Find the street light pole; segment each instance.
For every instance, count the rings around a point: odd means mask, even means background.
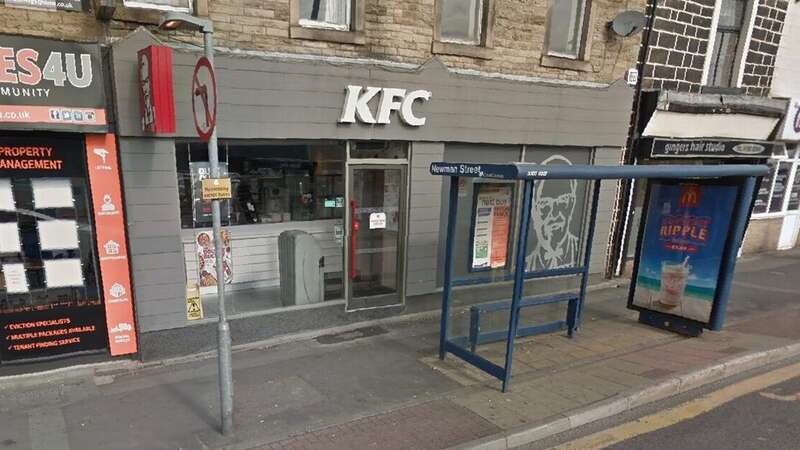
[[[224,290],[225,290],[224,245],[221,232],[221,213],[220,200],[212,200],[212,223],[214,240],[218,303],[218,352],[221,426],[223,435],[230,435],[233,430],[233,385],[230,328],[227,320]],[[214,71],[213,26],[211,21],[180,13],[169,12],[161,15],[160,28],[169,30],[178,28],[182,26],[199,30],[203,35],[204,55]],[[208,142],[208,157],[212,178],[217,179],[221,176],[219,162],[217,133],[215,125]]]
[[[225,300],[225,271],[223,258],[224,252],[224,244],[221,232],[221,213],[220,200],[212,200],[212,222],[214,239],[218,302],[218,348],[221,413],[222,423],[222,433],[227,436],[233,431],[233,390],[230,328],[227,320]],[[211,177],[217,179],[221,177],[219,162],[217,131],[215,126],[209,139],[208,146],[208,157],[210,165]],[[212,68],[214,67],[213,35],[213,31],[203,31],[204,43],[204,53]]]

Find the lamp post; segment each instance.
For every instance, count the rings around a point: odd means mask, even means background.
[[[226,315],[224,289],[225,281],[223,261],[224,248],[221,233],[221,217],[220,200],[212,200],[212,218],[214,241],[219,315],[218,320],[218,347],[221,419],[222,433],[227,436],[233,431],[233,386],[230,330]],[[183,29],[200,31],[203,35],[204,45],[204,55],[210,63],[213,71],[214,61],[213,38],[213,23],[209,20],[198,18],[185,13],[171,12],[165,12],[160,16],[159,28],[163,30],[170,30]],[[215,126],[208,141],[208,156],[212,178],[220,178],[218,151],[217,134]]]

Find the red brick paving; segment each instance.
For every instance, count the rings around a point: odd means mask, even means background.
[[[257,448],[261,450],[279,449],[284,450],[300,449],[304,450],[327,449],[367,449],[372,448],[384,450],[399,449],[441,449],[467,442],[497,433],[502,430],[471,411],[448,400],[436,400],[420,404],[326,428],[311,432],[299,434],[286,439],[268,444]]]

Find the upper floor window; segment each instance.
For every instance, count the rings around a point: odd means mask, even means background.
[[[175,11],[191,13],[193,1],[187,0],[123,0],[123,6],[133,8],[151,9],[167,11]]]
[[[719,0],[718,15],[716,31],[713,37],[713,46],[708,64],[708,73],[707,84],[716,87],[735,87],[737,83],[737,72],[736,67],[740,60],[738,56],[741,45],[744,38],[743,33],[746,12],[747,0]]]
[[[549,12],[549,18],[547,36],[547,54],[551,56],[573,59],[581,59],[585,38],[586,23],[589,15],[589,5],[588,0],[552,0]]]
[[[434,29],[435,35],[432,51],[436,53],[448,54],[487,59],[491,58],[492,38],[492,33],[494,18],[494,0],[436,0],[436,20]]]
[[[365,0],[290,0],[290,37],[294,38],[362,45],[366,43],[364,32]]]
[[[441,25],[441,41],[446,42],[463,43],[476,45],[480,43],[482,31],[483,7],[483,0],[442,0]]]
[[[300,12],[299,19],[300,26],[326,28],[345,31],[350,30],[352,0],[300,0],[299,4]]]

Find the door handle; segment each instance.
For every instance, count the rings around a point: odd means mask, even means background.
[[[350,201],[351,215],[350,246],[350,271],[349,276],[352,281],[357,277],[356,263],[356,251],[357,247],[356,242],[356,236],[360,228],[360,221],[356,217],[356,204],[355,200]]]

